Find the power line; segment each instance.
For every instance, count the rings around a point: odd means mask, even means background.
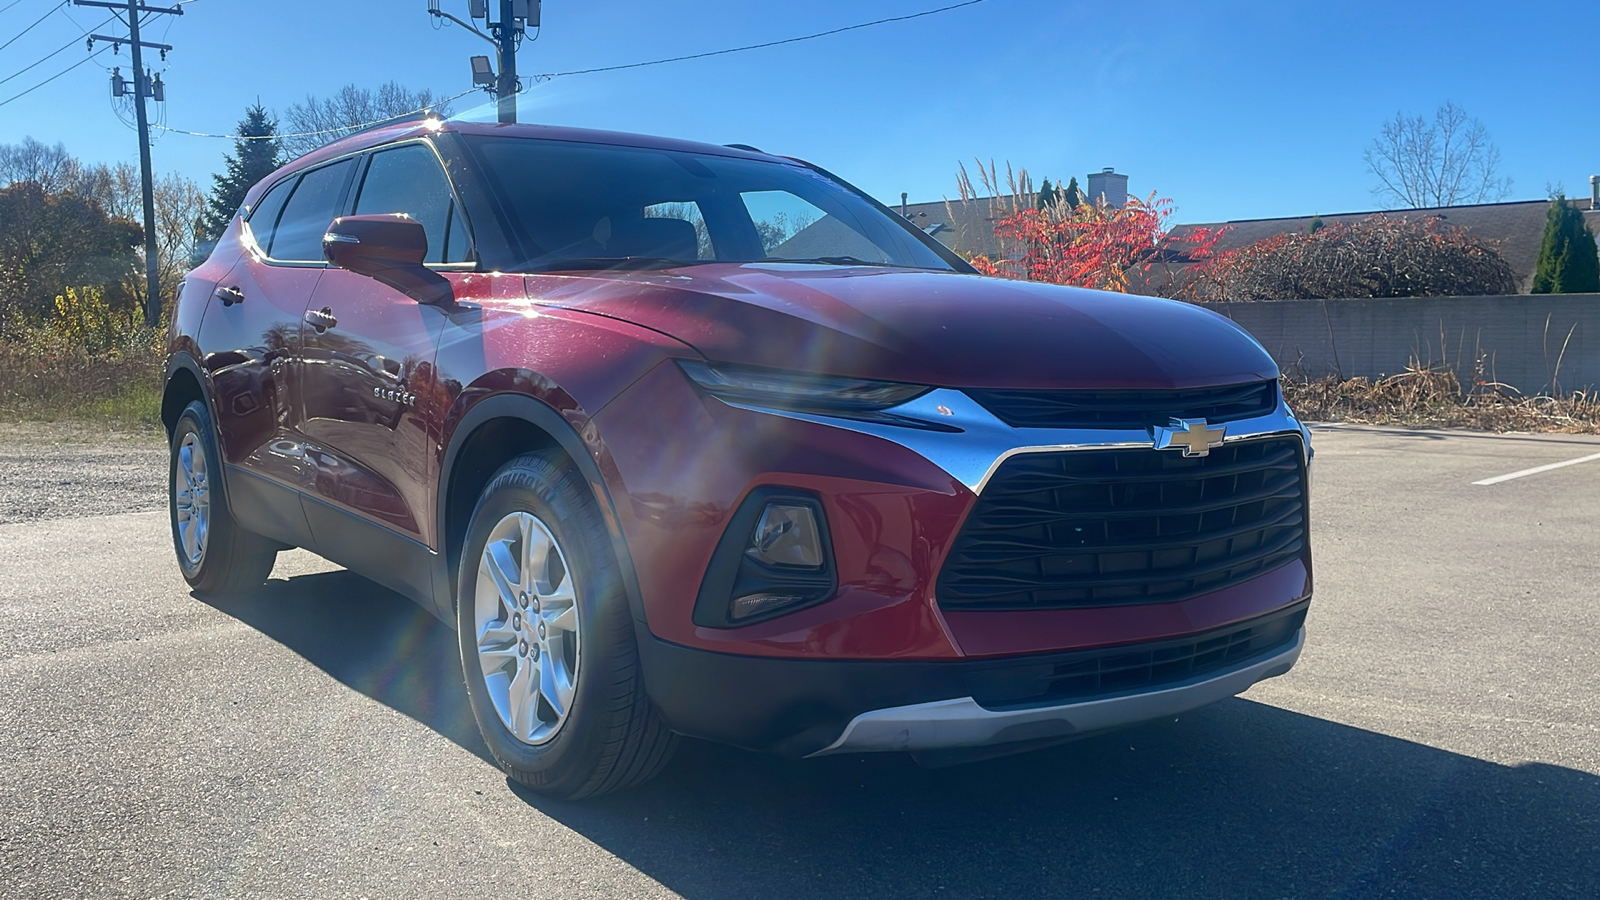
[[[67,0],[63,0],[63,2],[52,7],[42,16],[5,43],[0,45],[0,50],[3,50],[19,39],[57,11],[67,5]]]
[[[238,140],[276,140],[284,138],[321,136],[330,134],[351,133],[391,122],[397,122],[454,101],[478,90],[474,87],[457,94],[407,112],[397,114],[368,122],[315,131],[261,136],[204,133],[170,128],[163,125],[153,126],[165,131],[199,137]]]
[[[14,7],[20,4],[24,0],[12,0],[14,1],[0,9],[0,14],[2,14]]]
[[[0,80],[1,85],[19,76],[77,44],[82,37],[89,32],[111,22],[116,17],[112,16],[91,28],[85,30],[79,35],[73,38],[56,50],[26,67]]]
[[[542,80],[568,76],[602,73],[700,59],[801,42],[884,24],[913,20],[983,3],[989,0],[965,0],[958,3],[920,12],[850,25],[802,36],[682,56],[625,64],[537,75],[532,77]]]
[[[544,74],[532,76],[532,80],[541,81],[561,77],[615,71],[699,59],[800,42],[890,23],[913,20],[983,3],[988,0],[965,0],[959,3],[911,14],[874,20],[807,35],[690,55],[604,67]],[[409,112],[358,125],[308,132],[267,136],[226,135],[182,130],[159,126],[162,130],[198,137],[239,140],[260,140],[318,136],[359,130],[427,111],[437,106],[452,102],[478,89],[474,87],[451,97]]]
[[[104,53],[108,48],[103,48],[43,81],[5,100],[0,102],[0,108],[24,96],[53,81]]]

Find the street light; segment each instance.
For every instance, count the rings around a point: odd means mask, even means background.
[[[473,74],[473,84],[488,86],[495,84],[496,78],[488,56],[482,55],[470,57]]]

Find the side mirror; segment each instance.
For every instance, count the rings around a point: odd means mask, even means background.
[[[411,217],[401,214],[387,215],[356,215],[337,218],[329,226],[323,237],[323,254],[330,264],[374,279],[398,290],[423,304],[443,304],[453,301],[453,291],[447,279],[422,264],[427,254],[427,238],[423,226]]]

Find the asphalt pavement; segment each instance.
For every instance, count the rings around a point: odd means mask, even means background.
[[[1306,652],[1291,674],[1184,717],[1025,755],[932,771],[894,754],[789,762],[691,742],[658,780],[632,792],[581,802],[552,802],[510,785],[487,758],[466,707],[452,633],[403,599],[301,551],[283,554],[270,584],[245,599],[209,603],[191,597],[176,571],[162,503],[165,458],[158,442],[130,449],[123,489],[73,502],[26,502],[73,493],[73,479],[50,474],[100,464],[72,449],[54,469],[46,440],[28,469],[0,459],[0,705],[0,897],[1008,897],[1600,897],[1600,459],[1481,486],[1472,482],[1600,453],[1600,439],[1334,427],[1318,429],[1312,508],[1316,587]]]

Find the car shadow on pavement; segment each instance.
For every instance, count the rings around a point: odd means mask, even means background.
[[[944,769],[925,769],[899,754],[785,760],[687,740],[661,777],[629,792],[581,801],[554,801],[507,783],[525,801],[663,885],[688,898],[817,897],[1469,897],[1600,897],[1600,776],[1543,763],[1510,767],[1243,699],[1234,699],[1167,721],[1026,754]],[[465,700],[453,630],[398,595],[342,570],[273,581],[255,593],[210,604],[278,641],[342,683],[412,718],[489,762]]]
[[[659,779],[631,792],[585,801],[555,802],[517,788],[524,799],[672,890],[690,898],[809,897],[1600,897],[1600,777],[1548,764],[1507,767],[1239,698],[1164,722],[1022,755],[946,769],[925,770],[899,754],[788,761],[690,742]]]
[[[493,761],[477,730],[465,696],[455,632],[411,601],[348,571],[340,570],[271,580],[255,591],[235,597],[198,599],[276,640],[345,685],[416,720],[492,765]]]

